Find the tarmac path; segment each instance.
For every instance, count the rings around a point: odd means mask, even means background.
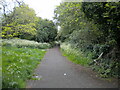
[[[82,65],[75,64],[70,61],[65,58],[67,57],[62,56],[62,55],[58,47],[54,47],[56,48],[48,49],[48,50],[46,54],[41,62],[41,64],[36,68],[35,73],[38,76],[35,76],[40,78],[40,80],[28,80],[27,83],[27,88],[118,88],[118,82],[116,80],[111,82],[111,81],[104,80],[96,76],[96,73],[91,70],[90,68],[81,66]]]

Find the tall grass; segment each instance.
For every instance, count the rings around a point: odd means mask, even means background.
[[[22,39],[2,39],[1,42],[2,40],[2,44],[0,45],[5,46],[14,46],[19,48],[24,47],[35,48],[44,49],[49,48],[52,46],[48,43],[40,43],[33,41]]]
[[[2,72],[2,87],[5,88],[24,88],[25,86],[25,81],[28,79],[30,79],[34,69],[36,68],[36,65],[40,63],[40,61],[43,57],[46,51],[44,50],[36,49],[28,48],[24,48],[10,47],[6,46],[8,47],[2,47],[2,59],[3,63],[2,68],[3,69]]]
[[[32,78],[32,74],[37,65],[39,64],[41,59],[42,59],[45,54],[46,51],[43,49],[46,49],[50,47],[50,44],[46,43],[40,43],[33,41],[26,40],[20,39],[8,39],[10,40],[5,39],[1,39],[0,42],[3,42],[0,44],[0,48],[2,45],[2,49],[0,53],[2,56],[2,65],[0,62],[0,69],[2,72],[2,88],[25,88],[26,84],[26,80]],[[2,71],[1,69],[2,66]],[[1,76],[1,72],[0,74]]]
[[[88,65],[90,62],[91,61],[89,57],[85,57],[85,55],[79,50],[81,49],[77,49],[70,46],[72,45],[66,43],[62,43],[60,47],[61,49],[61,51],[63,54],[65,56],[71,61],[77,64],[83,65],[84,66],[88,66]]]

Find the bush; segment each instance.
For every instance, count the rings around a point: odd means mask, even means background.
[[[108,77],[120,77],[119,73],[119,69],[118,71],[120,65],[119,60],[120,59],[116,59],[119,57],[119,53],[116,49],[112,49],[110,53],[110,49],[109,45],[103,45],[97,44],[93,46],[93,50],[91,51],[92,50],[88,51],[90,50],[87,51],[87,50],[84,52],[80,50],[82,49],[75,47],[76,46],[69,43],[65,42],[67,43],[62,43],[60,47],[61,47],[61,50],[64,56],[67,56],[68,59],[77,64],[80,64],[85,66],[89,66],[94,70],[99,73],[100,76],[105,78]],[[100,57],[101,53],[103,55]],[[98,58],[99,56],[100,58]]]
[[[119,66],[118,68],[119,64],[118,62],[116,63],[117,62],[109,59],[104,59],[102,58],[98,60],[100,61],[92,64],[94,65],[91,65],[91,68],[99,73],[101,77],[107,78],[105,77],[112,77],[110,76],[114,77],[118,77],[119,75],[118,76],[119,71],[118,70]]]
[[[23,39],[2,39],[2,46],[15,46],[19,48],[24,47],[35,48],[44,49],[49,48],[52,46],[48,43],[40,43],[33,41],[31,41]]]
[[[78,48],[72,47],[71,44],[66,43],[62,43],[60,47],[63,54],[63,55],[68,57],[68,59],[77,64],[80,64],[84,66],[88,66],[88,65],[90,62],[91,61],[89,57],[85,57],[81,50]]]

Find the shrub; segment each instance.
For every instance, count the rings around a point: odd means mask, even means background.
[[[33,41],[31,41],[23,39],[2,39],[2,46],[15,46],[19,48],[24,47],[35,48],[44,49],[49,48],[52,46],[48,43],[40,43]]]
[[[2,87],[2,47],[0,45],[0,90]]]
[[[63,55],[68,57],[68,59],[77,64],[80,64],[84,66],[88,66],[89,62],[91,61],[89,57],[85,57],[83,53],[82,53],[80,49],[70,46],[72,45],[67,43],[62,43],[60,47],[62,52],[63,52]]]

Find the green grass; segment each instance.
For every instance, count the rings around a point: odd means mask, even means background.
[[[52,46],[48,43],[40,43],[33,41],[22,39],[1,39],[0,41],[2,41],[2,44],[0,44],[2,46],[12,46],[20,48],[23,47],[35,48],[44,49],[49,48]]]
[[[8,46],[3,46],[2,49],[2,87],[5,88],[24,88],[26,84],[26,80],[31,78],[34,70],[36,67],[40,62],[40,61],[43,57],[46,51],[42,49],[25,48],[20,48]]]
[[[2,47],[0,45],[0,90],[1,90],[2,86]]]
[[[70,46],[63,43],[61,46],[61,51],[64,57],[65,55],[68,59],[69,60],[73,62],[74,63],[79,64],[83,66],[90,66],[87,64],[89,64],[91,60],[90,59],[89,57],[85,57],[85,55],[80,51],[74,48],[70,47]]]

